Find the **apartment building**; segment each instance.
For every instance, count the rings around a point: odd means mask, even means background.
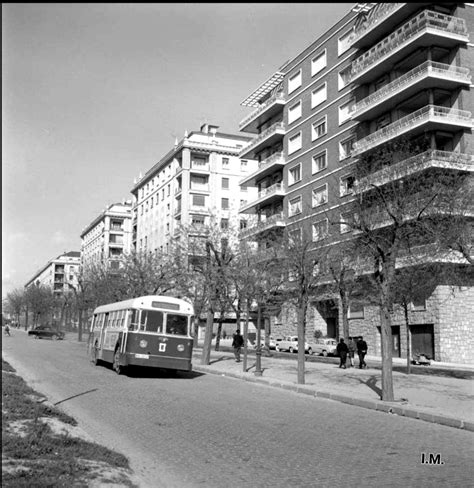
[[[210,225],[216,225],[224,231],[233,227],[239,228],[247,226],[247,219],[239,214],[239,208],[248,200],[255,198],[256,189],[240,185],[240,179],[255,170],[256,162],[249,158],[240,158],[239,154],[243,146],[249,143],[250,137],[223,133],[218,131],[219,126],[205,123],[198,131],[186,132],[180,141],[176,140],[174,147],[143,176],[136,181],[131,191],[134,198],[133,207],[133,232],[132,245],[135,250],[141,252],[169,252],[174,242],[185,239],[198,239]]]
[[[304,231],[311,236],[315,246],[333,246],[351,237],[350,228],[343,223],[353,211],[354,198],[370,198],[370,188],[375,184],[382,189],[387,182],[439,170],[459,172],[471,179],[473,170],[472,131],[473,100],[471,70],[474,63],[473,45],[468,33],[474,27],[474,6],[470,4],[446,3],[360,3],[307,48],[283,66],[244,100],[243,105],[255,108],[240,124],[240,131],[257,133],[254,140],[242,150],[241,157],[255,157],[259,162],[259,169],[242,182],[258,187],[258,199],[249,202],[240,211],[258,215],[258,224],[245,230],[241,238],[260,239],[271,230]],[[429,298],[422,303],[412,304],[410,312],[412,351],[421,351],[438,360],[473,363],[474,356],[470,338],[473,332],[474,288],[470,282],[461,286],[445,283],[436,287]],[[413,141],[422,136],[430,144],[418,154],[392,168],[380,168],[358,182],[353,169],[358,159],[402,137]],[[352,335],[364,335],[370,345],[371,354],[381,354],[379,309],[364,303],[353,303],[349,315]],[[312,303],[309,320],[313,327],[332,337],[340,336],[341,308],[336,298]],[[395,357],[405,355],[407,337],[403,314],[395,309],[392,319],[393,353]],[[288,327],[295,322],[283,312],[272,318],[273,332],[291,333]]]
[[[93,221],[82,230],[81,235],[81,262],[84,270],[94,265],[105,265],[113,269],[118,269],[120,265],[120,259],[131,251],[132,229],[132,200],[109,204]]]
[[[49,288],[53,291],[54,295],[59,297],[64,294],[70,291],[70,285],[77,288],[77,279],[80,267],[80,252],[76,251],[71,251],[60,255],[49,261],[39,270],[33,276],[25,285],[25,289],[34,286],[44,286]]]

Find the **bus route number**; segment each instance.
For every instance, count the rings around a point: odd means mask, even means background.
[[[166,350],[166,343],[160,343],[159,346],[159,352],[165,352]]]

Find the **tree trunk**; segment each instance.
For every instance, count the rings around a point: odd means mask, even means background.
[[[249,305],[250,300],[247,300],[246,305],[246,309],[244,327],[243,335],[244,341],[243,366],[242,364],[243,372],[247,372],[247,368],[248,346],[248,329],[249,321],[250,303]]]
[[[78,325],[78,341],[81,342],[82,342],[82,333],[83,311],[82,306],[79,310]]]
[[[216,334],[215,351],[219,351],[221,334],[222,332],[222,325],[224,318],[224,314],[221,310],[220,316],[219,314],[217,333]]]
[[[406,351],[407,355],[407,371],[406,371],[408,375],[411,374],[411,332],[409,320],[408,308],[408,304],[406,300],[403,300],[403,306],[405,319],[406,331],[407,347]]]
[[[306,296],[303,296],[301,300],[300,306],[298,310],[298,324],[297,328],[298,342],[298,356],[297,361],[298,365],[297,370],[297,384],[305,384],[305,334],[306,316],[307,304],[308,300]]]
[[[348,315],[349,303],[347,292],[341,291],[340,295],[341,303],[342,322],[343,328],[343,336],[346,341],[349,336],[350,336],[349,325]]]
[[[214,317],[214,313],[212,307],[210,306],[207,311],[206,325],[205,332],[204,342],[201,360],[201,365],[209,365],[210,361],[210,357],[212,338]]]
[[[392,336],[391,325],[390,308],[387,303],[382,303],[381,308],[381,336],[382,358],[382,400],[387,401],[394,401],[393,379],[392,374]]]

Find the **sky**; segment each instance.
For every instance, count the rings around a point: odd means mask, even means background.
[[[354,3],[2,3],[2,298],[14,289],[23,287],[41,267],[64,252],[80,251],[82,230],[109,205],[132,197],[130,191],[139,173],[144,174],[172,148],[176,138],[181,141],[185,131],[198,130],[203,122],[218,125],[220,131],[239,135],[238,124],[252,110],[239,104],[287,61],[295,57],[348,12]]]

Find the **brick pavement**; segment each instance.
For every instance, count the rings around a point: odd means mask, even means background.
[[[305,385],[297,384],[297,354],[290,358],[277,355],[261,358],[262,376],[255,375],[255,353],[249,353],[246,372],[243,371],[243,363],[235,362],[232,351],[225,347],[220,351],[211,350],[211,360],[209,365],[201,365],[202,348],[196,348],[194,352],[193,369],[200,372],[230,376],[244,380],[290,390],[298,393],[325,398],[358,406],[457,428],[474,431],[474,368],[469,366],[451,365],[440,365],[430,368],[417,365],[416,374],[406,375],[400,366],[405,362],[393,360],[395,368],[393,375],[395,402],[385,402],[381,400],[381,379],[380,358],[367,357],[368,368],[362,370],[357,368],[339,369],[337,360],[329,361],[305,361]]]

